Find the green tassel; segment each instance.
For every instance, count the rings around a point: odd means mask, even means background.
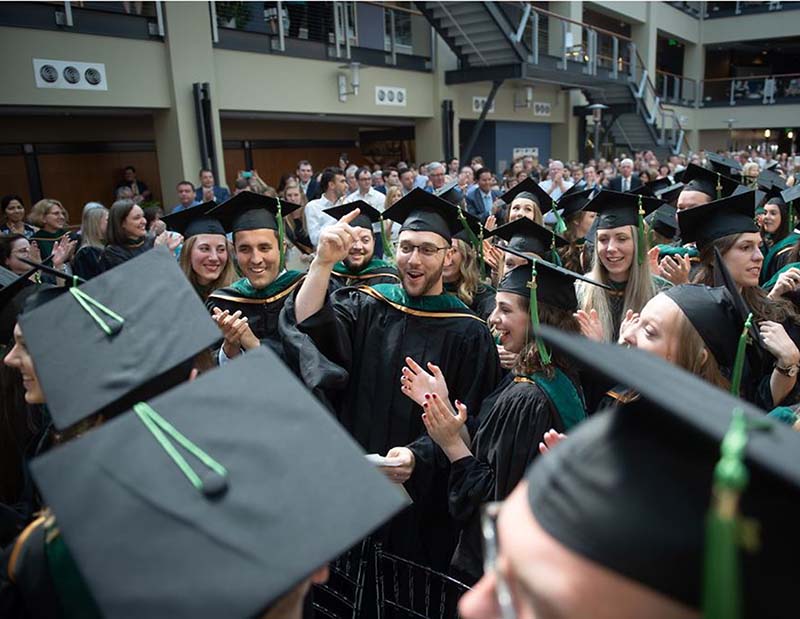
[[[551,240],[551,252],[553,265],[554,264],[558,266],[563,266],[561,259],[557,251],[556,246],[556,237],[554,233]]]
[[[282,205],[280,199],[277,197],[277,216],[278,230],[279,252],[280,259],[279,260],[279,273],[285,269],[285,223],[282,214]]]
[[[788,223],[788,227],[787,234],[791,234],[794,229],[794,216],[793,201],[788,202],[788,217],[787,215]]]
[[[638,247],[637,256],[639,265],[643,264],[645,260],[646,248],[646,242],[644,228],[644,216],[645,214],[642,201],[642,196],[638,195],[638,212],[637,221]]]
[[[552,210],[554,214],[556,222],[555,221],[554,230],[557,234],[562,235],[566,232],[567,226],[563,219],[562,215],[558,212],[557,203],[558,202],[554,201]]]
[[[486,267],[483,254],[482,231],[481,232],[481,238],[479,239],[471,228],[462,210],[459,207],[458,212],[458,217],[462,226],[466,232],[471,244],[475,250],[478,256],[481,274],[482,279],[486,277]]]
[[[535,260],[532,264],[531,279],[527,286],[530,290],[529,310],[532,324],[535,332],[538,332],[540,323],[538,313],[537,286],[536,278],[537,274]],[[536,337],[536,343],[541,361],[545,365],[551,365],[551,356],[544,343],[538,335]]]
[[[717,201],[718,200],[722,198],[722,195],[721,174],[717,173],[716,197]]]
[[[752,312],[746,318],[743,329],[738,342],[734,366],[732,370],[730,392],[738,398],[740,389],[741,382],[745,358],[746,348],[749,341],[749,331],[752,326]]]
[[[747,442],[748,424],[740,408],[733,411],[731,424],[721,444],[721,456],[714,470],[713,496],[706,522],[703,599],[703,619],[739,619],[741,615],[741,579],[738,550],[739,542],[739,498],[749,482],[749,475],[743,459]]]
[[[380,217],[380,229],[383,251],[384,257],[388,260],[394,260],[394,253],[392,245],[388,237],[384,223],[383,214]]]

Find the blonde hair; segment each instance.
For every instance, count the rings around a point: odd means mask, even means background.
[[[83,213],[81,228],[81,247],[92,247],[103,248],[105,245],[105,236],[101,230],[101,223],[103,216],[108,214],[108,209],[101,205],[97,205],[90,208],[85,209]]]
[[[453,249],[459,253],[461,257],[461,262],[459,268],[459,278],[456,290],[457,297],[467,306],[471,306],[480,285],[480,272],[478,266],[477,255],[474,249],[467,243],[460,239],[456,239],[456,244]]]
[[[191,253],[198,239],[197,235],[187,238],[183,245],[179,258],[179,266],[195,289],[201,297],[205,301],[210,293],[217,289],[227,287],[237,279],[233,261],[234,250],[230,242],[226,238],[225,242],[227,249],[228,258],[218,278],[214,281],[206,285],[200,283],[197,275],[192,268],[191,261]]]
[[[66,213],[66,211],[60,201],[53,199],[42,199],[37,202],[33,206],[28,217],[28,222],[37,227],[42,228],[44,224],[44,218],[53,206],[56,206]],[[68,217],[66,221],[68,222]]]
[[[398,186],[393,186],[387,189],[385,204],[385,208],[388,208],[394,204],[398,200],[402,197],[402,187]]]
[[[286,192],[290,189],[295,188],[299,190],[300,198],[300,208],[294,211],[290,214],[284,217],[287,226],[294,232],[295,230],[295,222],[297,219],[301,219],[304,229],[307,229],[306,221],[305,208],[308,201],[307,196],[298,183],[294,182],[288,182],[284,188],[283,193],[281,197],[284,201],[289,202],[286,198]]]
[[[637,259],[639,242],[636,226],[630,225],[626,227],[632,235],[634,248],[632,262],[624,292],[623,315],[628,308],[638,313],[650,299],[657,293],[650,273],[648,261],[639,264]],[[595,285],[581,285],[579,289],[581,309],[588,312],[593,309],[597,312],[606,341],[612,341],[615,334],[615,324],[621,324],[622,316],[614,317],[608,299],[609,291]],[[596,246],[593,258],[592,267],[587,276],[595,281],[608,285],[612,284],[608,273],[599,256],[599,252]],[[645,239],[644,255],[649,249]]]

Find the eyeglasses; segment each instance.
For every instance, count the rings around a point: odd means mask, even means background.
[[[450,246],[442,247],[438,247],[432,244],[426,243],[420,245],[416,245],[406,242],[400,243],[398,248],[400,253],[407,255],[413,254],[414,250],[419,250],[420,255],[427,257],[433,257],[440,251],[451,249]]]
[[[516,619],[516,616],[508,584],[502,574],[497,568],[497,563],[499,551],[499,544],[497,526],[497,519],[503,502],[490,502],[483,506],[481,514],[481,529],[483,538],[484,554],[484,573],[493,573],[495,577],[495,592],[502,619]]]

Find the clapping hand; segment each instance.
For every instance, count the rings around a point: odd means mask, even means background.
[[[590,339],[600,342],[604,341],[604,331],[598,315],[596,309],[591,309],[588,313],[583,310],[578,310],[574,315],[578,322],[583,335]]]
[[[71,259],[77,245],[77,240],[70,239],[69,235],[64,235],[54,244],[52,252],[52,260],[53,268],[59,269]]]
[[[675,285],[685,284],[689,283],[689,276],[691,265],[691,261],[688,255],[682,256],[677,255],[673,256],[666,256],[660,261],[658,274]]]
[[[422,418],[429,435],[442,449],[448,452],[464,444],[460,434],[467,420],[467,407],[457,400],[456,405],[457,410],[453,410],[448,400],[440,398],[435,394],[425,393],[424,412]]]
[[[401,385],[401,391],[420,406],[424,406],[427,401],[426,395],[435,394],[447,402],[449,395],[448,388],[444,377],[439,367],[429,362],[427,366],[431,373],[426,371],[410,357],[406,357],[406,366],[402,368]]]
[[[800,268],[792,267],[779,275],[777,281],[768,295],[769,299],[775,299],[795,290],[800,286]]]
[[[567,435],[551,429],[544,434],[542,443],[541,441],[538,446],[540,454],[545,454],[556,445],[568,437]]]
[[[222,332],[224,340],[223,345],[223,352],[228,358],[232,358],[238,355],[242,349],[248,350],[259,345],[258,339],[255,336],[249,326],[247,316],[242,316],[242,312],[238,310],[232,314],[227,310],[221,310],[218,308],[213,308],[213,319],[217,324]]]

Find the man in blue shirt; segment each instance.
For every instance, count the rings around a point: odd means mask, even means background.
[[[195,190],[193,185],[190,181],[183,180],[177,184],[176,188],[178,193],[179,203],[171,209],[171,213],[179,212],[202,203],[201,201],[195,199]]]
[[[500,192],[492,189],[493,181],[493,172],[489,169],[485,167],[479,169],[475,175],[477,178],[477,186],[468,194],[466,199],[467,211],[479,218],[483,224],[489,215],[495,214],[493,208],[494,202],[500,197]]]
[[[222,203],[230,197],[230,192],[226,187],[216,186],[213,171],[206,169],[202,169],[199,174],[200,180],[200,186],[196,189],[195,196],[195,200],[199,203],[214,201],[218,204]]]

